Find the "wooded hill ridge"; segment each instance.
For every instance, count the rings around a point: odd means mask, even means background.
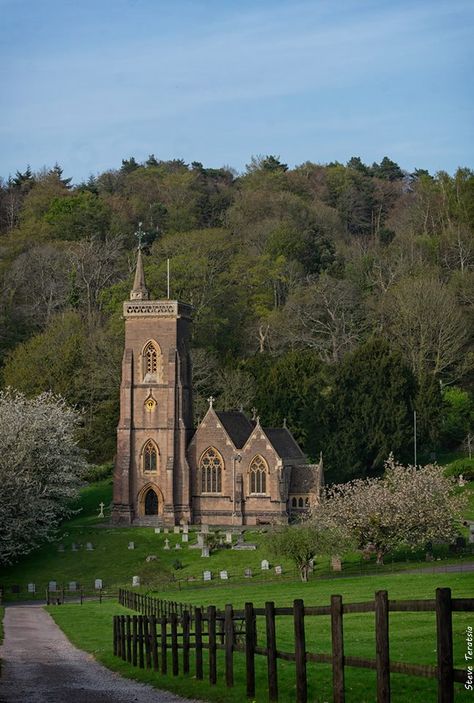
[[[254,157],[242,175],[229,168],[206,168],[199,162],[161,161],[151,155],[145,163],[126,158],[119,169],[106,171],[75,186],[58,165],[34,174],[30,168],[0,182],[0,346],[2,383],[33,396],[49,388],[83,410],[82,442],[92,462],[108,461],[114,456],[123,337],[122,302],[129,297],[136,255],[138,221],[146,233],[144,262],[147,282],[153,298],[166,297],[166,259],[170,259],[172,296],[195,306],[193,349],[196,421],[206,411],[208,395],[215,395],[217,409],[256,408],[265,426],[288,426],[313,460],[323,451],[327,481],[337,481],[378,473],[391,450],[401,462],[413,459],[413,410],[417,411],[419,453],[427,458],[438,451],[473,446],[474,171],[460,167],[454,175],[417,170],[409,175],[387,157],[370,167],[354,156],[346,165],[306,163],[291,169],[275,156]]]

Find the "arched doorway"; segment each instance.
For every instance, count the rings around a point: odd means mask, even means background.
[[[144,504],[144,511],[146,516],[158,515],[158,507],[159,503],[157,493],[151,488],[145,493]]]

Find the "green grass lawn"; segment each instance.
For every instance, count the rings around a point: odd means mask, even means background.
[[[345,579],[338,581],[320,580],[307,583],[247,584],[245,588],[229,583],[210,590],[195,588],[186,590],[186,602],[205,605],[231,603],[238,609],[248,600],[259,606],[272,599],[278,607],[291,604],[294,598],[303,598],[307,605],[328,604],[331,593],[340,593],[346,602],[371,601],[376,590],[387,589],[391,598],[432,598],[437,586],[450,586],[455,597],[472,596],[473,574],[420,575],[399,574]],[[245,697],[245,679],[244,654],[235,653],[235,687],[230,690],[225,688],[223,680],[223,653],[219,653],[218,685],[214,687],[193,678],[193,656],[191,652],[191,676],[179,677],[135,669],[112,655],[112,615],[131,612],[110,601],[102,604],[67,605],[48,609],[74,644],[89,652],[106,665],[125,675],[186,696],[218,701],[241,702]],[[436,645],[435,614],[425,613],[391,613],[390,618],[390,647],[392,660],[436,665]],[[344,617],[345,654],[370,658],[375,655],[373,614],[352,614]],[[436,684],[431,680],[394,674],[392,678],[393,703],[436,701]],[[352,668],[346,670],[347,701],[357,703],[375,701],[375,672]],[[330,622],[328,617],[306,617],[307,652],[330,652]],[[309,692],[308,700],[321,703],[331,699],[331,671],[328,665],[308,664]],[[455,664],[462,669],[465,647],[465,627],[472,620],[471,613],[453,615]],[[280,701],[295,701],[294,663],[278,660]],[[291,617],[277,617],[278,649],[294,651]],[[256,701],[267,702],[266,683],[266,661],[264,657],[256,656],[257,686]],[[461,685],[456,685],[456,701],[471,701]],[[176,590],[160,590],[156,596],[177,600]],[[263,620],[259,621],[259,644],[264,645]],[[208,667],[205,661],[205,679]]]

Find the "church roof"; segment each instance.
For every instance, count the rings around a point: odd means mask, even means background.
[[[322,461],[318,464],[313,464],[297,465],[292,467],[289,493],[307,493],[316,492],[318,493],[323,484],[323,470]]]
[[[242,448],[250,435],[254,428],[254,424],[250,421],[247,418],[243,412],[235,411],[217,411],[216,415],[237,449]]]
[[[303,453],[290,432],[285,428],[263,428],[264,431],[269,440],[280,457],[284,459],[301,459],[305,457]]]

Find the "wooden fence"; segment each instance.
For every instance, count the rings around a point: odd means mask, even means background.
[[[170,654],[172,674],[176,676],[180,674],[179,651],[182,655],[181,674],[190,674],[190,654],[194,649],[194,671],[196,679],[203,679],[203,651],[208,650],[208,675],[211,686],[217,683],[217,650],[223,650],[225,683],[230,688],[234,683],[234,652],[245,653],[246,689],[247,697],[255,697],[255,656],[266,656],[267,664],[269,701],[278,701],[278,659],[295,662],[296,703],[307,703],[307,662],[332,664],[333,703],[345,703],[344,671],[346,666],[376,670],[377,703],[390,703],[390,673],[398,673],[438,679],[438,703],[454,703],[454,681],[465,682],[466,670],[453,668],[452,612],[474,612],[474,599],[454,599],[449,588],[437,588],[435,600],[417,600],[405,601],[389,600],[387,591],[378,591],[373,602],[343,604],[341,595],[333,595],[328,606],[305,606],[303,600],[295,600],[292,607],[275,607],[274,602],[267,602],[263,609],[246,602],[244,610],[236,610],[229,604],[222,611],[211,605],[206,608],[168,601],[121,589],[119,593],[119,603],[141,614],[113,616],[113,653],[133,665],[168,673],[168,652]],[[437,648],[437,666],[414,664],[390,661],[389,646],[389,612],[428,612],[436,612]],[[368,659],[344,655],[343,622],[344,614],[375,612],[376,659]],[[307,652],[305,630],[305,617],[330,616],[332,653]],[[292,616],[294,628],[294,652],[287,652],[277,649],[276,616]],[[257,640],[257,617],[265,618],[265,646],[260,646]]]

